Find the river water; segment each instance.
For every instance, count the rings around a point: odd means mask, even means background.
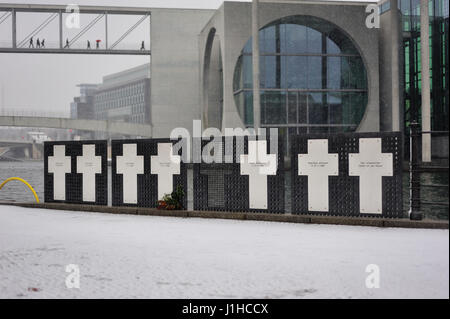
[[[0,183],[10,177],[19,177],[24,179],[31,184],[37,193],[41,201],[44,197],[44,165],[43,161],[35,162],[0,162]],[[6,184],[0,192],[0,201],[33,202],[35,201],[34,197],[30,190],[23,184],[17,181],[13,181]],[[447,186],[446,188],[422,188],[421,193],[421,198],[428,202],[432,202],[449,203],[449,190]],[[422,184],[431,185],[448,185],[449,181],[447,172],[429,172],[421,174]],[[423,205],[422,209],[426,217],[432,219],[449,220],[449,215],[448,206],[435,206]],[[408,210],[409,194],[408,186],[409,180],[409,174],[404,173],[403,176],[404,194],[404,208],[405,214]],[[290,212],[290,191],[286,188],[286,211]],[[192,208],[192,183],[189,183],[188,195],[189,203],[189,208]],[[290,177],[288,172],[286,177],[288,185]],[[191,178],[192,174],[188,174]],[[111,198],[109,193],[109,199]]]

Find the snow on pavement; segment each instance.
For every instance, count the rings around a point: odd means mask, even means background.
[[[296,224],[225,220],[190,219],[162,217],[115,215],[30,209],[0,205],[0,298],[449,298],[449,230],[432,230]],[[67,289],[66,284],[66,267],[69,263],[78,265],[80,272],[80,289]],[[366,288],[366,266],[374,263],[380,268],[380,289]]]

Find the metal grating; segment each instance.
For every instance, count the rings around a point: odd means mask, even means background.
[[[292,166],[291,173],[291,202],[293,214],[311,214],[345,216],[361,216],[399,218],[403,217],[402,198],[402,137],[400,132],[382,132],[380,133],[364,133],[320,134],[294,135],[291,138],[291,162]],[[349,153],[359,153],[359,138],[382,138],[382,153],[393,153],[393,177],[382,176],[382,214],[360,214],[359,176],[349,176]],[[308,211],[308,176],[298,176],[298,154],[304,154],[308,153],[307,144],[309,139],[328,139],[328,143],[329,153],[338,153],[339,159],[339,176],[329,176],[329,212],[320,212]]]
[[[78,204],[107,205],[108,195],[107,187],[108,183],[107,164],[107,141],[74,141],[44,142],[44,198],[45,202],[53,202]],[[76,173],[77,169],[77,156],[83,156],[82,149],[83,145],[95,145],[95,156],[101,156],[101,174],[95,174],[95,193],[96,202],[83,202],[83,174]],[[54,145],[65,145],[65,155],[71,157],[71,173],[66,173],[65,194],[66,199],[64,201],[58,200],[54,200],[54,174],[48,172],[48,160],[49,156],[53,156]]]
[[[157,207],[158,197],[158,176],[151,173],[151,156],[158,155],[158,143],[169,143],[176,144],[179,140],[161,139],[136,139],[132,140],[111,140],[112,160],[112,206],[126,206],[149,207],[153,208]],[[125,204],[123,200],[123,176],[117,173],[117,156],[123,156],[123,144],[137,144],[137,155],[144,156],[144,173],[137,176],[137,204]],[[173,176],[173,185],[174,189],[179,185],[181,185],[185,193],[183,200],[183,205],[186,210],[187,206],[187,165],[181,161],[180,174]],[[176,153],[181,156],[182,148]]]
[[[282,138],[278,139],[278,165],[276,175],[268,176],[268,185],[267,190],[268,206],[267,210],[253,209],[249,208],[249,177],[245,175],[240,175],[240,164],[237,160],[238,156],[242,154],[248,154],[248,137],[243,137],[243,143],[238,142],[240,138],[234,137],[221,137],[218,147],[223,149],[227,138],[233,150],[233,163],[224,163],[224,159],[222,156],[222,163],[198,163],[194,164],[194,210],[217,211],[240,212],[253,212],[284,213],[284,167]],[[271,138],[267,137],[267,153],[270,153]],[[213,140],[201,140],[202,149]]]

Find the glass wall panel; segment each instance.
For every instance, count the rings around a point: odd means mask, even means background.
[[[350,93],[352,94],[351,107],[351,115],[350,122],[345,124],[359,124],[359,123],[362,118],[364,114],[365,108],[367,104],[368,100],[367,99],[367,94],[361,93],[362,92],[358,92],[354,93]]]
[[[271,26],[264,29],[260,32],[260,52],[263,53],[273,53],[277,52],[276,47],[277,40],[276,35],[276,26]]]
[[[307,84],[308,64],[308,56],[288,56],[287,59],[287,88],[305,89],[309,86]]]
[[[309,56],[308,59],[308,70],[307,74],[308,80],[308,88],[313,89],[321,89],[322,87],[322,57],[320,56]]]
[[[295,54],[306,53],[308,52],[307,43],[307,27],[303,25],[293,24],[285,24],[285,36],[286,42],[285,47],[282,42],[282,53]]]
[[[308,53],[314,53],[321,54],[322,52],[322,33],[311,28],[307,28],[307,41]]]
[[[261,72],[261,87],[266,88],[280,88],[281,86],[282,66],[282,62],[279,56],[262,56],[261,58],[263,62],[263,72]]]
[[[350,83],[349,88],[359,89],[363,89],[367,88],[366,78],[366,74],[363,62],[361,58],[359,57],[352,57],[354,58],[349,58],[350,74]]]
[[[332,89],[340,89],[341,87],[341,77],[342,79],[341,70],[341,57],[328,57],[327,60],[327,88]]]
[[[252,92],[245,91],[247,92],[244,93],[244,101],[245,105],[244,114],[244,123],[245,123],[250,126],[253,125],[253,96]]]
[[[298,96],[298,124],[308,124],[308,94],[306,93],[299,93]]]
[[[341,92],[332,92],[327,94],[327,98],[329,114],[329,123],[332,124],[345,124],[343,123],[343,119],[342,110],[343,110],[342,103]]]
[[[251,40],[247,42],[243,49],[243,53],[244,53],[248,54],[252,52],[252,42]],[[261,34],[260,35],[261,37]]]
[[[362,119],[367,103],[367,76],[363,61],[351,40],[335,26],[321,19],[303,16],[294,16],[281,19],[270,24],[260,30],[261,49],[260,66],[261,104],[261,124],[272,126],[289,123],[297,133],[354,130]],[[237,107],[240,115],[247,126],[253,125],[252,65],[251,38],[245,46],[236,66],[233,85]]]
[[[297,101],[297,96],[298,96],[297,92],[289,92],[288,95],[288,124],[297,124],[298,122],[297,112],[298,108]]]
[[[234,92],[235,92],[243,88],[243,77],[242,66],[243,56],[241,55],[238,59],[235,70],[234,74],[233,83],[233,88]]]
[[[252,65],[252,58],[253,57],[244,55],[243,58],[243,80],[244,88],[252,88],[252,82],[253,84],[252,77],[253,77],[252,70],[253,70]]]
[[[338,45],[332,40],[328,38],[327,37],[327,42],[326,40],[327,46],[327,53],[330,54],[340,54],[341,52],[341,51]]]
[[[328,107],[324,101],[326,94],[320,93],[310,93],[308,97],[308,106],[309,124],[328,124]]]
[[[264,96],[264,101],[262,101],[262,108],[265,114],[265,124],[286,124],[286,92],[270,91],[265,91]]]
[[[245,117],[244,108],[245,110],[244,97],[244,92],[242,91],[239,93],[235,93],[234,96],[235,101],[236,101],[238,112],[241,118],[244,119]]]
[[[351,88],[351,82],[350,78],[351,70],[349,61],[349,57],[341,57],[341,86],[339,86],[343,89],[347,89]]]

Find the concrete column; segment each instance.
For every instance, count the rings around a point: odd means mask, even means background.
[[[62,49],[63,47],[63,15],[61,10],[59,10],[59,42],[59,48]]]
[[[260,72],[259,67],[260,63],[259,40],[259,9],[258,11],[259,4],[259,0],[253,0],[252,5],[252,43],[253,73],[253,116],[254,126],[255,132],[260,126]]]
[[[420,0],[420,25],[421,47],[421,94],[422,99],[421,103],[422,123],[422,132],[431,131],[431,116],[430,93],[430,75],[429,68],[430,70],[429,59],[430,59],[429,52],[429,21],[428,0]],[[422,162],[431,162],[431,134],[422,134]]]
[[[15,9],[12,9],[12,43],[12,47],[15,48],[17,47],[17,30],[16,13]]]
[[[401,131],[401,119],[400,92],[400,66],[399,62],[400,46],[400,25],[398,7],[398,0],[391,0],[390,3],[391,12],[390,16],[391,20],[391,68],[392,102],[392,131]]]
[[[105,12],[105,49],[108,49],[108,12]]]

